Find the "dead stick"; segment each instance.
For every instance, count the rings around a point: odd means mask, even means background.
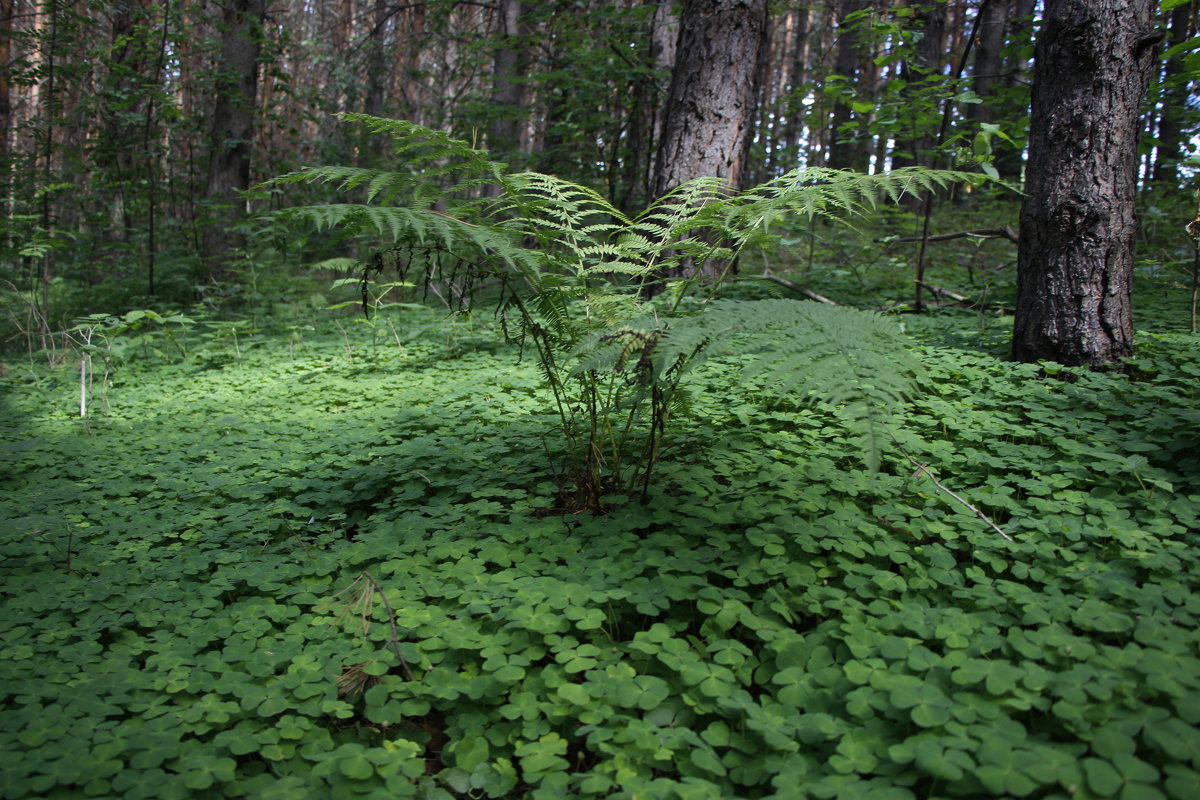
[[[398,630],[392,608],[382,587],[369,572],[364,571],[363,575],[372,585],[383,600],[385,607],[391,632],[390,643],[399,660],[408,681],[416,680],[400,648]]]
[[[927,465],[920,463],[904,450],[894,433],[889,430],[891,437],[900,451],[905,457],[917,470],[916,474],[923,474],[931,480],[936,487],[973,512],[1008,542],[1015,543],[1015,540],[996,524],[983,512],[975,506],[939,482],[935,476],[928,470]]]
[[[985,239],[1002,238],[1018,244],[1018,235],[1009,225],[1002,228],[987,228],[928,236],[927,242],[939,242],[962,238],[972,238]],[[905,243],[922,241],[922,236],[905,236],[895,238],[877,239],[878,242],[896,242]]]
[[[809,289],[782,278],[768,274],[761,276],[761,277],[802,295],[811,300],[822,303],[836,306],[840,304]]]
[[[921,284],[931,291],[935,296],[944,297],[962,303],[969,303],[970,301],[964,296],[940,286],[932,284],[922,281]]]

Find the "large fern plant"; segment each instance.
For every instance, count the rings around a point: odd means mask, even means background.
[[[920,366],[904,347],[895,325],[878,315],[837,307],[782,300],[742,301],[715,299],[722,279],[665,278],[695,264],[730,265],[742,247],[761,242],[778,219],[816,216],[847,219],[882,201],[974,177],[962,173],[912,168],[874,175],[821,169],[797,170],[740,194],[716,177],[688,181],[631,218],[590,188],[540,173],[509,174],[483,150],[409,122],[349,114],[344,119],[392,139],[399,167],[392,171],[330,166],[302,169],[271,183],[330,183],[359,202],[310,205],[287,212],[323,229],[336,229],[369,241],[369,255],[354,262],[366,287],[377,271],[396,268],[412,284],[445,288],[465,302],[482,286],[498,286],[498,306],[510,337],[535,351],[561,420],[568,462],[565,499],[578,508],[599,507],[606,493],[648,490],[671,418],[686,402],[684,383],[689,370],[708,357],[754,353],[753,370],[776,390],[830,401],[858,437],[861,455],[872,469],[878,466],[886,421],[912,389]],[[653,302],[645,298],[652,282],[667,290]]]

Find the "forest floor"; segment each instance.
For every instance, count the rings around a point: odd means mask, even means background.
[[[559,465],[552,410],[535,368],[486,324],[410,309],[361,325],[347,316],[190,348],[186,359],[136,343],[103,394],[97,374],[81,421],[77,358],[53,371],[14,360],[0,383],[0,643],[0,795],[6,798],[431,797],[827,798],[1050,797],[1196,800],[1200,783],[1200,351],[1172,299],[1169,318],[1147,293],[1136,355],[1126,372],[1101,374],[1006,362],[1007,319],[956,311],[903,320],[928,374],[877,474],[869,473],[828,407],[764,400],[729,361],[696,372],[697,405],[677,430],[646,502],[617,497],[604,515],[554,513]]]

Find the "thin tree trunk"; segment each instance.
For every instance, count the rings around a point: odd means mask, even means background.
[[[837,54],[835,64],[835,73],[845,79],[847,88],[874,82],[867,70],[874,65],[865,50],[865,44],[858,30],[858,17],[851,17],[869,6],[868,0],[842,0],[839,13]],[[832,114],[828,166],[835,169],[851,169],[865,173],[869,164],[869,154],[866,139],[850,130],[851,124],[859,116],[852,111],[849,98],[839,96],[834,105]]]
[[[1171,184],[1178,182],[1178,163],[1183,154],[1183,119],[1185,115],[1191,81],[1182,54],[1167,61],[1164,72],[1161,115],[1159,119],[1158,142],[1153,175],[1153,180]],[[1195,36],[1197,21],[1197,1],[1193,1],[1177,7],[1171,11],[1168,47],[1174,47],[1181,44],[1190,36]]]
[[[668,5],[646,0],[655,7],[653,13],[645,27],[644,40],[647,44],[644,60],[645,69],[631,84],[631,95],[634,99],[629,118],[627,155],[624,166],[623,183],[624,189],[619,206],[630,214],[641,209],[650,201],[649,193],[655,147],[661,130],[662,116],[660,112],[666,92],[660,81],[661,74],[669,75],[674,62],[675,46],[678,35],[678,22]]]
[[[493,60],[492,98],[494,115],[488,130],[488,147],[498,157],[508,157],[517,150],[519,139],[519,123],[523,115],[524,90],[521,81],[521,66],[522,55],[519,43],[521,12],[521,0],[498,0],[495,38],[499,41]]]
[[[1130,306],[1135,228],[1134,209],[1140,106],[1145,95],[1154,58],[1150,0],[1049,0],[1036,51],[1029,162],[1018,249],[1018,291],[1012,354],[1017,361],[1051,360],[1066,364],[1099,367],[1131,354],[1133,333]]]
[[[364,101],[364,113],[373,116],[380,116],[385,109],[387,90],[390,82],[388,78],[391,72],[387,56],[387,31],[389,16],[388,6],[385,0],[375,0],[373,8],[373,23],[367,38],[367,85]]]
[[[1026,119],[1029,112],[1027,87],[1030,81],[1030,65],[1022,50],[1032,40],[1033,22],[1036,0],[1012,0],[1007,33],[1008,55],[1003,62],[1003,83],[1007,100],[998,113],[998,118],[1011,121]],[[1020,179],[1024,167],[1023,150],[1015,147],[1002,147],[996,156],[995,167],[1003,178],[1016,181]],[[1010,135],[1019,142],[1024,140],[1026,130],[1011,130]],[[1022,97],[1020,102],[1013,101],[1012,97]]]
[[[226,262],[230,250],[244,244],[244,238],[232,229],[247,215],[246,203],[238,194],[249,188],[252,147],[258,83],[258,61],[261,48],[262,25],[266,8],[266,0],[231,0],[224,13],[221,54],[210,137],[210,156],[206,194],[211,214],[203,233],[205,255],[210,275],[221,276],[229,269]]]
[[[10,213],[9,202],[9,182],[11,171],[10,159],[11,155],[10,138],[13,124],[11,88],[8,79],[8,70],[11,59],[11,40],[13,28],[13,20],[14,4],[13,0],[0,0],[0,218],[7,219]],[[7,225],[0,237],[7,238]]]
[[[971,86],[973,93],[984,102],[971,104],[967,111],[968,118],[977,123],[991,123],[997,118],[994,94],[1001,84],[1002,54],[1010,4],[1010,0],[983,0],[979,12],[980,18],[975,48]]]

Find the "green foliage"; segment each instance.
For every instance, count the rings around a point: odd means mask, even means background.
[[[869,464],[878,465],[883,420],[911,387],[912,365],[899,338],[882,322],[847,309],[798,310],[783,302],[722,304],[717,312],[704,310],[727,277],[732,262],[747,245],[763,245],[778,219],[815,218],[846,219],[882,201],[977,176],[912,168],[874,176],[822,169],[796,170],[745,192],[733,193],[721,178],[699,178],[681,185],[632,218],[590,188],[541,173],[506,174],[483,151],[412,123],[346,114],[347,119],[392,138],[403,171],[318,166],[284,176],[271,183],[330,182],[345,192],[364,191],[366,203],[311,206],[290,212],[322,229],[334,228],[384,244],[362,262],[365,304],[369,276],[393,264],[406,279],[415,262],[424,270],[421,283],[462,280],[459,296],[469,296],[477,283],[499,282],[498,312],[517,318],[511,338],[533,348],[555,399],[569,454],[564,489],[574,506],[598,508],[605,494],[648,489],[669,421],[687,402],[680,383],[692,361],[736,348],[775,353],[770,374],[781,386],[823,392],[846,405]],[[648,288],[664,288],[670,303],[654,306],[643,300]],[[698,279],[705,263],[717,277],[707,285]]]
[[[370,328],[316,320],[302,347],[247,331],[239,359],[215,366],[200,358],[131,359],[114,375],[109,407],[85,432],[75,417],[74,373],[52,373],[33,383],[15,363],[0,381],[0,578],[3,582],[0,755],[7,798],[408,797],[1068,797],[1194,798],[1200,769],[1200,590],[1195,572],[1200,524],[1200,383],[1194,336],[1143,332],[1128,375],[1065,370],[1070,381],[987,354],[1004,333],[964,315],[911,320],[930,386],[895,431],[906,451],[1004,527],[1013,545],[902,462],[869,476],[848,453],[853,433],[829,402],[780,399],[742,371],[756,356],[715,357],[693,368],[693,414],[678,420],[679,457],[663,464],[647,501],[597,516],[548,513],[556,501],[541,442],[552,399],[533,364],[513,364],[513,352],[473,351],[490,333],[460,329],[450,352],[441,315],[409,308],[387,310],[403,346],[372,348]],[[384,590],[368,608],[354,581],[366,570]],[[408,680],[393,647],[392,622],[415,680]]]

